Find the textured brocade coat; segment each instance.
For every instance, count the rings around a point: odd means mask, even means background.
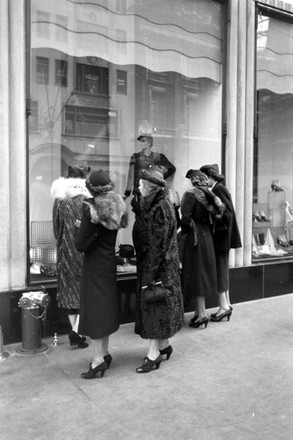
[[[137,259],[137,286],[135,332],[143,338],[150,339],[165,339],[171,337],[182,328],[184,321],[180,276],[177,236],[177,229],[174,210],[163,189],[157,193],[152,203],[144,208],[141,213],[137,215],[133,230],[133,240],[136,251]],[[167,300],[160,301],[152,304],[145,304],[142,297],[141,287],[161,279],[168,292]]]
[[[74,224],[77,219],[81,220],[82,214],[82,205],[84,198],[90,196],[85,186],[85,180],[77,178],[60,178],[53,182],[51,190],[51,194],[54,201],[53,208],[53,228],[57,246],[57,299],[59,307],[67,309],[79,309],[80,305],[80,288],[83,258],[83,254],[77,251],[74,242]]]

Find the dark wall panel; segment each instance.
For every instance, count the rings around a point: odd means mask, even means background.
[[[260,265],[231,269],[230,272],[230,296],[232,304],[286,294],[293,292],[293,262],[287,263],[264,265]],[[13,292],[0,292],[0,324],[3,331],[4,341],[4,345],[22,341],[22,334],[21,321],[22,311],[18,304],[23,291]],[[56,296],[56,287],[51,287],[46,289],[50,297],[51,301],[48,308],[46,320],[40,322],[41,327],[42,337],[52,336],[56,333],[61,334],[68,334],[70,327],[67,316],[58,307]],[[135,318],[135,301],[136,277],[119,278],[118,285],[118,292],[120,300],[121,324],[126,323],[133,322]],[[217,306],[217,298],[206,298],[206,308],[212,308]],[[185,304],[185,312],[194,311],[194,303],[192,300],[190,304]],[[41,290],[43,289],[39,286],[31,290]]]
[[[293,292],[293,262],[286,263],[262,266],[264,267],[264,297],[269,297],[276,296]]]

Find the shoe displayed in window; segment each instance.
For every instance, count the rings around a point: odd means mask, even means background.
[[[271,186],[272,191],[277,192],[283,191],[282,186],[281,188],[280,184],[278,180],[273,180]]]

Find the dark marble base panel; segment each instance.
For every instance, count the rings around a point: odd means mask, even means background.
[[[230,271],[230,297],[232,304],[238,303],[291,293],[293,292],[293,262],[285,262],[278,264],[258,265],[232,269]],[[23,291],[14,291],[10,292],[0,292],[0,324],[3,332],[4,344],[16,343],[22,341],[22,309],[18,306],[18,302],[22,295]],[[42,337],[52,336],[53,338],[54,333],[61,334],[67,334],[70,329],[69,321],[67,316],[63,311],[59,309],[56,299],[56,288],[52,286],[46,290],[52,300],[48,308],[46,320],[40,322]],[[121,324],[126,323],[133,322],[135,318],[135,299],[136,279],[134,275],[129,277],[119,278],[118,283],[118,290],[120,299],[121,315]],[[217,306],[217,298],[206,298],[206,308],[212,308]],[[194,303],[185,304],[185,312],[194,311]],[[28,290],[42,290],[41,286],[35,286]]]

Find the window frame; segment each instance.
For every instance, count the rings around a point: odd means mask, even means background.
[[[221,157],[221,166],[224,173],[225,170],[225,159],[226,139],[227,135],[226,131],[227,123],[227,98],[226,94],[227,86],[226,74],[227,68],[227,38],[228,28],[227,23],[229,22],[228,11],[228,0],[213,0],[214,2],[222,4],[223,8],[222,13],[222,45],[223,49],[222,78],[222,108],[221,112],[222,116],[222,130],[221,149],[220,153]],[[27,150],[26,165],[28,171],[29,169],[30,158],[29,153],[29,137],[30,133],[29,126],[29,117],[31,113],[31,97],[30,82],[32,73],[31,64],[31,0],[25,0],[26,32],[26,116],[27,120],[26,141],[26,152]],[[27,250],[26,257],[27,261],[26,284],[30,286],[38,285],[42,284],[47,287],[51,287],[56,286],[56,278],[49,279],[45,279],[41,281],[32,279],[30,273],[30,258],[29,253]],[[27,249],[29,251],[30,241],[30,208],[29,177],[29,173],[26,173],[27,198],[26,221],[27,225],[26,229],[27,233]],[[129,274],[117,273],[117,279],[131,279],[136,278],[136,275]],[[74,90],[80,94],[88,95],[90,93],[83,91]],[[119,123],[120,117],[119,110],[117,115],[118,123],[118,137],[119,135]],[[109,92],[108,88],[108,94],[104,94],[96,93],[103,97],[108,96]],[[77,75],[75,72],[75,84],[76,85],[77,79]],[[109,112],[111,112],[112,108],[109,108]]]
[[[293,25],[293,14],[286,11],[260,2],[256,2],[255,13],[255,56],[254,60],[255,66],[254,91],[254,124],[253,131],[254,135],[253,142],[253,185],[252,190],[253,194],[252,201],[252,205],[258,202],[258,164],[259,142],[258,136],[259,130],[259,93],[257,87],[257,44],[258,22],[258,18],[260,14],[284,22],[289,23]],[[253,249],[251,249],[251,263],[255,265],[272,263],[276,263],[292,261],[293,255],[274,256],[256,259],[253,254]],[[252,221],[252,237],[253,235],[253,218]]]

